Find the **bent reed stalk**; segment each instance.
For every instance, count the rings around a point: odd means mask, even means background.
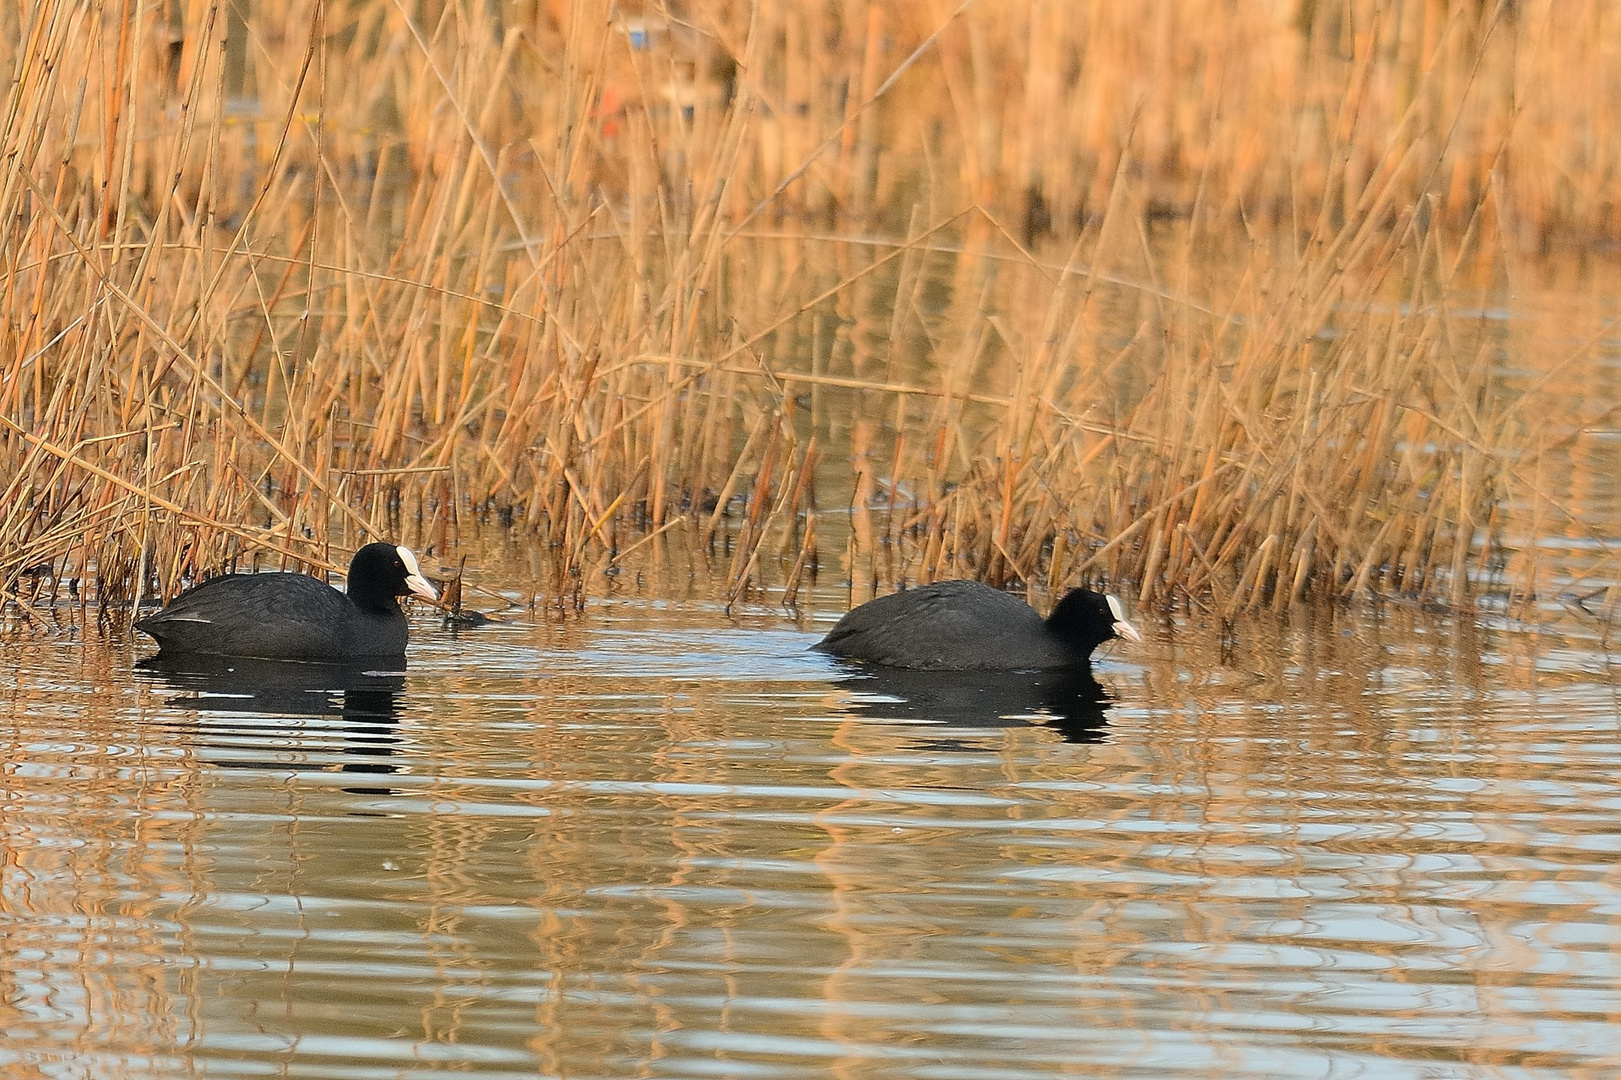
[[[473,516],[534,531],[552,553],[558,591],[589,589],[579,573],[678,533],[721,553],[725,599],[793,600],[821,556],[819,518],[851,508],[846,571],[860,581],[971,576],[1053,590],[1082,579],[1132,583],[1142,604],[1188,596],[1226,613],[1308,597],[1406,593],[1463,603],[1495,555],[1494,521],[1536,425],[1492,375],[1500,328],[1455,308],[1453,290],[1476,291],[1514,244],[1618,227],[1597,204],[1547,198],[1530,147],[1587,139],[1586,178],[1608,176],[1618,149],[1581,125],[1617,95],[1597,44],[1542,31],[1550,6],[1306,5],[1294,17],[1196,0],[1158,0],[1126,16],[1108,5],[670,4],[633,17],[596,0],[501,6],[276,0],[235,8],[42,1],[0,15],[0,69],[8,74],[0,152],[0,598],[33,597],[50,578],[90,578],[102,603],[119,606],[239,564],[337,569],[343,548],[383,535],[441,547]],[[1555,108],[1526,65],[1601,88]]]

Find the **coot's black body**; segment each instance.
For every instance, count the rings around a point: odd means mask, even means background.
[[[1124,618],[1115,598],[1080,588],[1067,593],[1045,621],[1023,600],[976,581],[955,580],[932,583],[875,599],[848,612],[814,648],[832,655],[888,667],[940,671],[1009,671],[1071,668],[1088,664],[1093,649],[1115,636],[1137,641],[1141,636]]]
[[[436,600],[436,591],[422,576],[415,558],[407,548],[376,542],[360,549],[350,563],[347,595],[308,575],[293,573],[239,574],[212,579],[182,594],[162,610],[135,623],[136,628],[158,640],[161,656],[197,654],[333,663],[380,657],[404,657],[407,641],[407,621],[396,598],[413,594]]]

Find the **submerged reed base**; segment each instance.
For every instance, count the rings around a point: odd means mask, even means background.
[[[1353,3],[1363,21],[1293,20],[1189,0],[1162,0],[1168,19],[1072,18],[1046,6],[689,5],[628,20],[585,0],[507,11],[446,7],[421,24],[396,5],[254,4],[246,24],[207,6],[173,25],[156,9],[47,2],[4,15],[0,65],[9,75],[0,161],[0,599],[27,610],[64,590],[110,611],[244,565],[335,569],[357,545],[382,536],[445,553],[475,521],[523,531],[544,548],[558,604],[583,603],[604,570],[671,537],[708,554],[725,600],[792,604],[815,566],[836,564],[858,584],[971,576],[1043,592],[1094,580],[1132,589],[1140,605],[1196,603],[1224,614],[1307,599],[1403,594],[1465,607],[1485,591],[1524,597],[1538,589],[1537,536],[1572,516],[1538,487],[1548,455],[1607,413],[1561,395],[1599,334],[1550,350],[1546,335],[1482,306],[1531,248],[1615,224],[1587,204],[1536,202],[1534,137],[1565,139],[1566,127],[1496,124],[1543,108],[1540,86],[1504,94],[1529,64],[1571,79],[1605,66],[1598,48],[1538,34],[1539,9],[1460,14],[1435,1],[1423,49],[1406,45],[1408,11]],[[849,511],[839,550],[824,550],[826,515]],[[1139,25],[1169,27],[1168,50],[1143,50]],[[1279,91],[1259,53],[1297,73],[1292,91]],[[1617,148],[1587,143],[1594,178]]]

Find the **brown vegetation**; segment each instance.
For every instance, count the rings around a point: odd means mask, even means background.
[[[1404,592],[1462,601],[1493,551],[1494,520],[1539,429],[1493,375],[1506,331],[1476,304],[1519,251],[1621,230],[1607,192],[1621,154],[1608,114],[1619,99],[1603,3],[1553,17],[1551,4],[1096,4],[684,4],[633,15],[599,2],[421,6],[272,0],[238,7],[43,2],[0,14],[0,63],[8,88],[0,145],[0,591],[14,599],[36,567],[90,579],[117,604],[233,563],[342,564],[335,551],[379,533],[435,544],[475,516],[534,531],[550,545],[560,590],[583,560],[612,559],[652,536],[728,537],[727,596],[792,597],[829,533],[817,518],[851,505],[850,573],[888,577],[980,576],[1045,588],[1096,576],[1133,583],[1143,601],[1187,595],[1227,611],[1304,596]]]

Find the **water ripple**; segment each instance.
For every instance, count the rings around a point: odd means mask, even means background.
[[[8,752],[0,776],[0,909],[8,961],[0,1069],[37,1076],[416,1076],[1028,1078],[1058,1074],[1127,1077],[1536,1077],[1621,1071],[1611,1032],[1621,1007],[1621,912],[1613,864],[1621,848],[1620,737],[1605,666],[1575,643],[1533,664],[1511,629],[1470,632],[1479,662],[1460,666],[1457,628],[1437,620],[1398,632],[1372,617],[1352,634],[1295,634],[1270,622],[1246,627],[1255,649],[1234,658],[1172,645],[1098,666],[1110,697],[1081,741],[1040,708],[958,714],[929,703],[901,710],[807,649],[815,634],[725,624],[717,611],[642,606],[584,625],[520,624],[450,637],[420,622],[406,670],[248,683],[134,673],[115,648],[0,645]]]

